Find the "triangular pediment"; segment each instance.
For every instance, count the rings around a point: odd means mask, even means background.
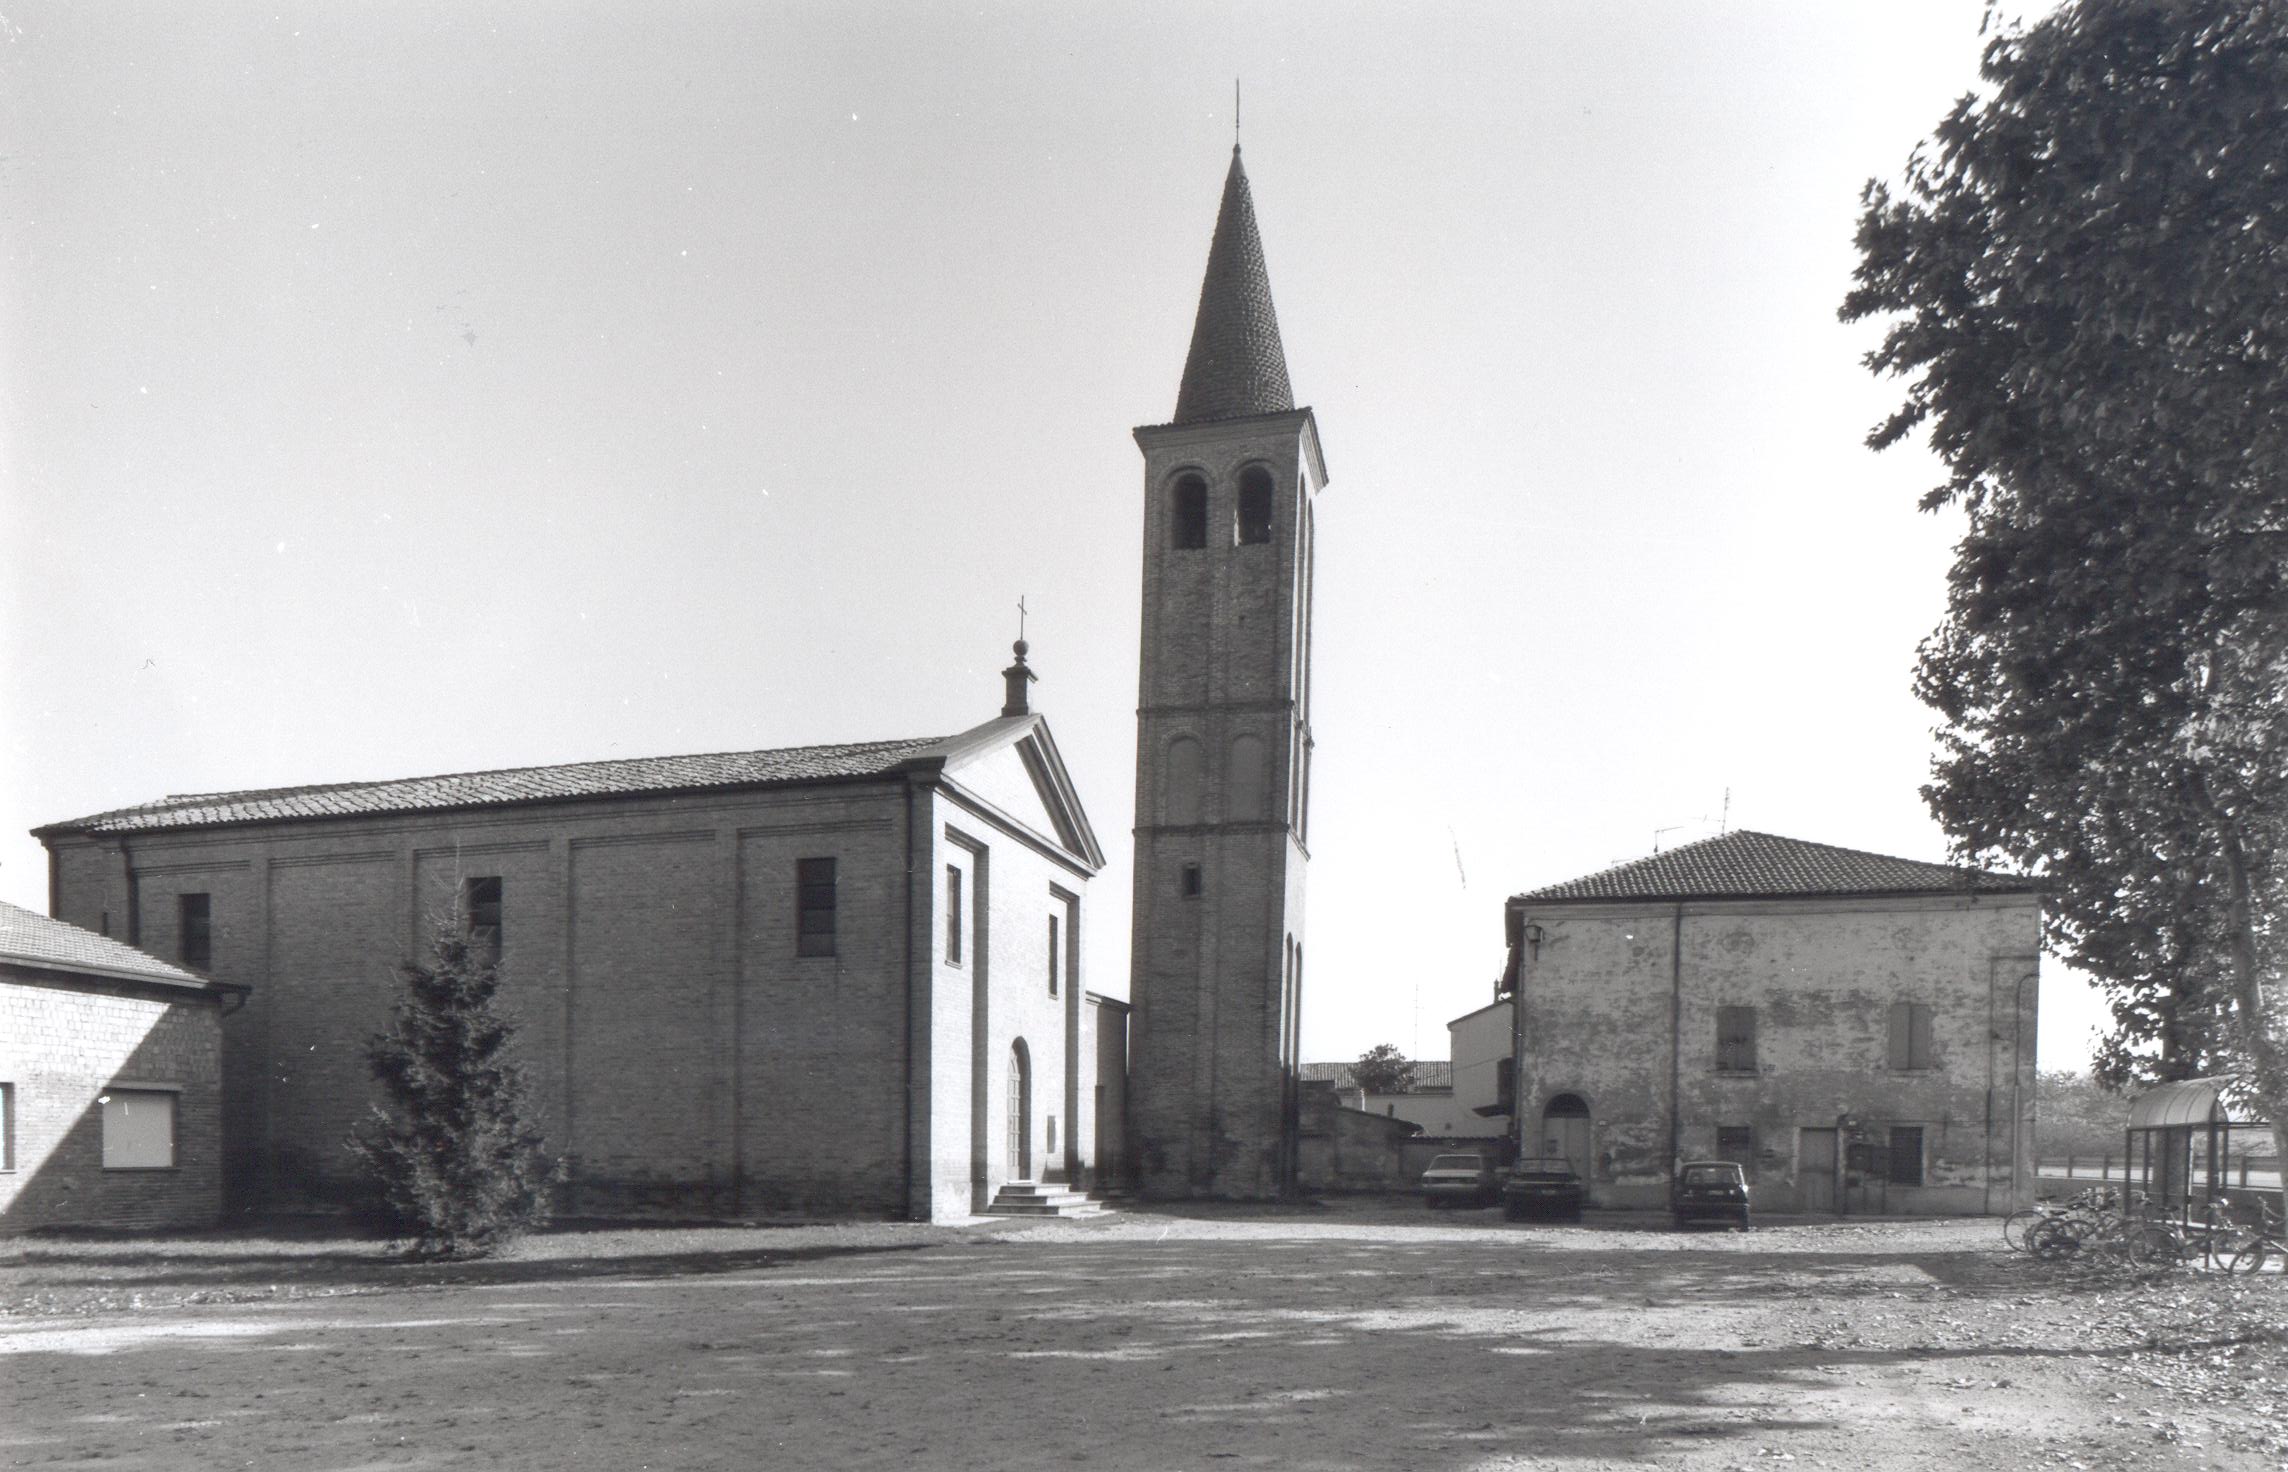
[[[952,738],[914,764],[932,764],[961,791],[1003,817],[1060,848],[1092,870],[1103,867],[1104,857],[1043,716],[1029,714],[998,719]]]

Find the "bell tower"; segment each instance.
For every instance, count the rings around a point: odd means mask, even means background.
[[[1134,1016],[1131,1125],[1141,1187],[1148,1197],[1266,1198],[1295,1189],[1297,1086],[1311,732],[1309,720],[1313,503],[1326,478],[1312,411],[1294,405],[1247,177],[1236,145],[1224,188],[1173,420],[1133,432],[1146,462],[1132,985]]]

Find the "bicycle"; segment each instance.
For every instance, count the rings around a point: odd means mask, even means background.
[[[2163,1237],[2156,1245],[2154,1259],[2169,1265],[2191,1265],[2197,1261],[2209,1269],[2226,1266],[2255,1242],[2258,1233],[2233,1218],[2228,1199],[2212,1197],[2206,1202],[2201,1220],[2173,1219],[2156,1224]]]
[[[2115,1195],[2111,1188],[2089,1187],[2060,1204],[2050,1197],[2039,1200],[2035,1206],[2010,1213],[2004,1220],[2002,1229],[2006,1247],[2016,1250],[2030,1250],[2029,1237],[2034,1228],[2054,1219],[2067,1218],[2090,1221],[2113,1210]]]
[[[2277,1258],[2288,1264],[2288,1241],[2282,1240],[2288,1233],[2288,1226],[2276,1227],[2274,1215],[2259,1203],[2259,1224],[2250,1230],[2252,1239],[2243,1244],[2227,1264],[2228,1271],[2235,1274],[2251,1274],[2263,1271],[2268,1262]]]
[[[2054,1262],[2085,1253],[2109,1255],[2142,1265],[2174,1251],[2174,1242],[2167,1227],[2147,1219],[2145,1200],[2140,1192],[2131,1211],[2088,1215],[2061,1213],[2031,1228],[2027,1238],[2028,1251],[2039,1260]]]

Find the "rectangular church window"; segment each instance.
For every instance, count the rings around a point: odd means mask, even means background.
[[[959,866],[949,865],[946,870],[946,961],[956,965],[962,964],[964,935],[963,876]]]
[[[836,954],[837,886],[837,860],[831,857],[800,858],[797,864],[797,955],[807,957],[830,957]]]
[[[1180,894],[1186,898],[1197,898],[1202,894],[1203,884],[1201,865],[1195,864],[1187,864],[1182,867],[1180,878]]]
[[[1048,995],[1053,998],[1059,995],[1060,971],[1062,963],[1061,926],[1060,916],[1051,913],[1048,917],[1047,961]]]
[[[204,971],[211,968],[211,896],[206,893],[185,893],[177,896],[179,957],[182,965],[193,970]]]
[[[499,962],[503,949],[503,910],[504,882],[499,876],[483,876],[464,879],[462,894],[462,910],[467,939],[471,950],[482,961]]]

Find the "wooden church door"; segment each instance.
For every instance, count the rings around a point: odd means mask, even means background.
[[[1024,1043],[1020,1040],[1013,1044],[1009,1061],[1007,1119],[1009,1168],[1014,1179],[1027,1180],[1032,1178],[1029,1123],[1030,1113],[1029,1063]]]

